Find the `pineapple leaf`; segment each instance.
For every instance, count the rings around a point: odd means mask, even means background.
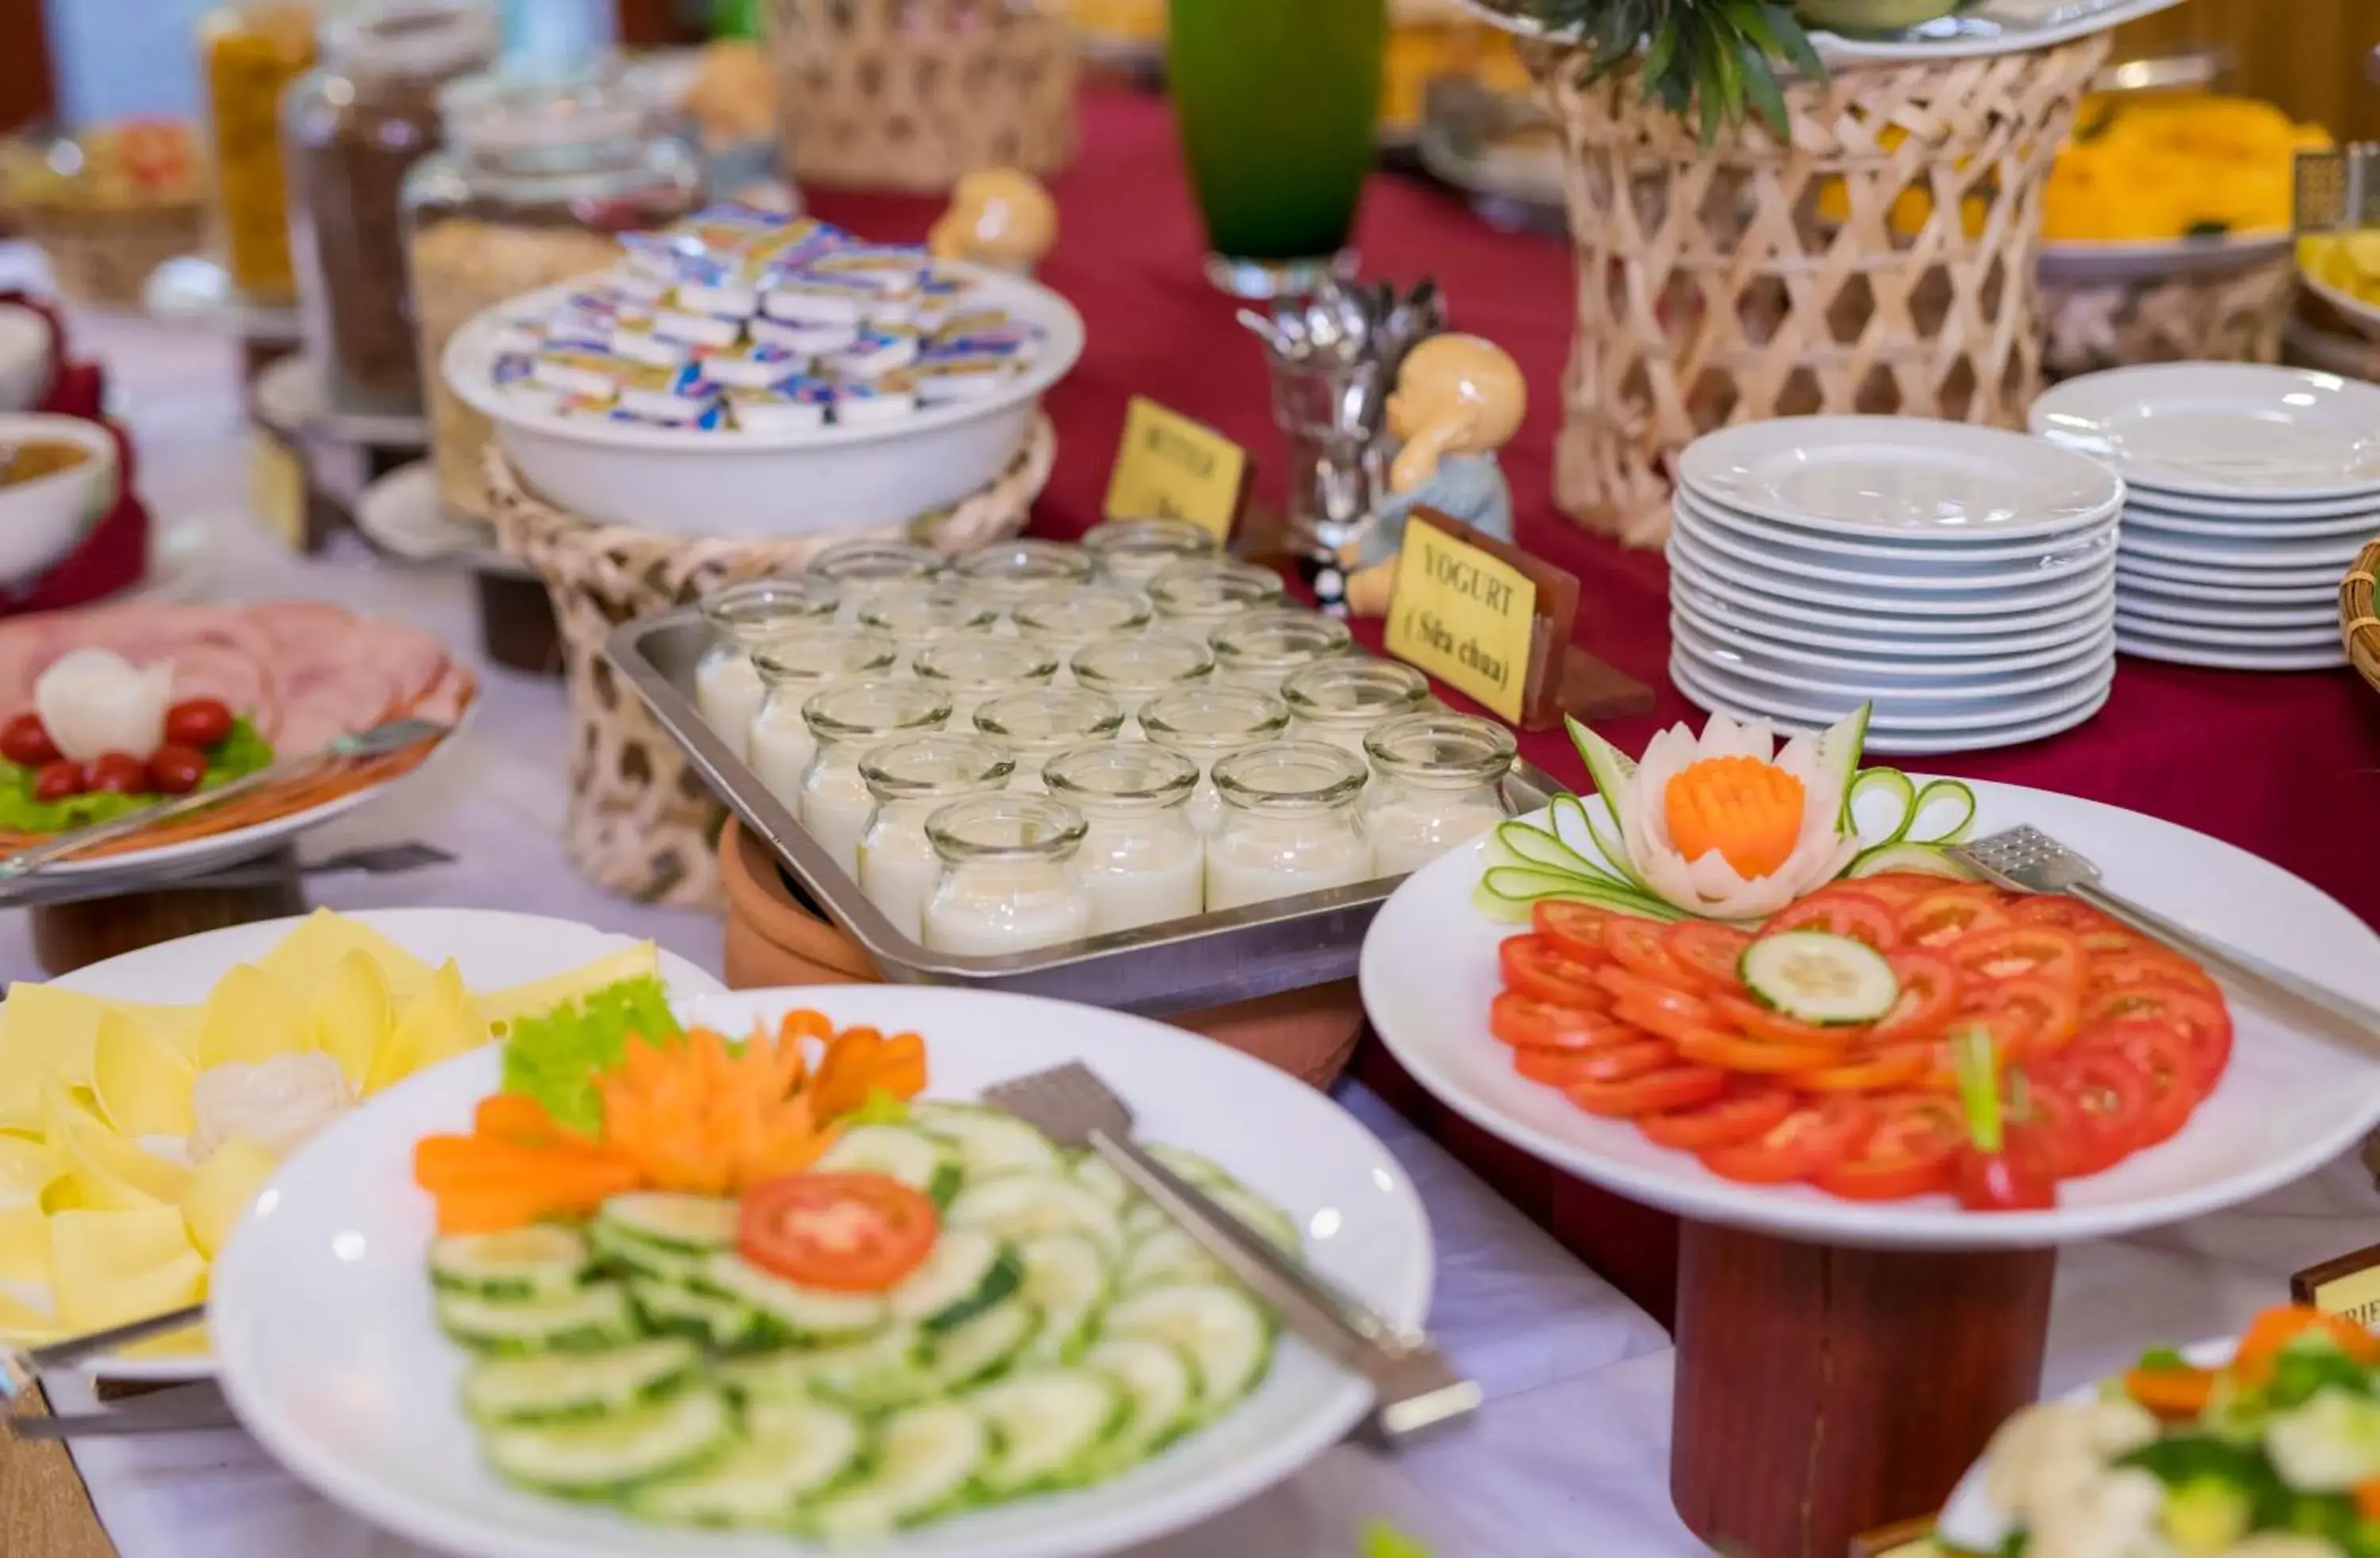
[[[1785,99],[1768,58],[1754,40],[1745,35],[1738,40],[1742,54],[1741,67],[1745,93],[1751,105],[1781,145],[1791,143],[1791,119]]]

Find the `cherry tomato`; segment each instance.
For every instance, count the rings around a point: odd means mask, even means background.
[[[2010,1136],[2001,1151],[1986,1153],[1971,1146],[1958,1155],[1955,1167],[1957,1198],[1963,1208],[1979,1211],[2013,1211],[2054,1209],[2058,1203],[2058,1176],[2046,1155],[2028,1138]]]
[[[168,742],[185,746],[204,748],[217,745],[228,736],[234,723],[232,712],[224,701],[210,698],[199,698],[175,703],[167,710],[164,736]]]
[[[1945,1097],[1924,1094],[1898,1094],[1870,1101],[1876,1113],[1876,1126],[1861,1149],[1814,1177],[1818,1187],[1845,1199],[1877,1201],[1901,1199],[1950,1188],[1954,1167],[1966,1141],[1966,1125],[1956,1104]]]
[[[938,1216],[932,1200],[905,1184],[882,1175],[803,1173],[766,1182],[745,1190],[739,1211],[737,1242],[741,1254],[755,1264],[802,1285],[850,1292],[880,1292],[891,1288],[923,1261],[938,1237]]]
[[[1608,912],[1582,903],[1548,900],[1536,902],[1532,910],[1532,930],[1550,939],[1570,957],[1593,966],[1610,961],[1603,942],[1604,926],[1614,917]]]
[[[1936,1062],[1932,1044],[1920,1042],[1871,1052],[1817,1069],[1796,1073],[1788,1079],[1790,1085],[1800,1090],[1816,1092],[1875,1093],[1908,1087],[1924,1081]]]
[[[1840,1051],[1866,1040],[1870,1030],[1864,1025],[1825,1026],[1805,1023],[1773,1011],[1742,996],[1723,993],[1712,997],[1711,1006],[1718,1022],[1757,1039],[1792,1045],[1827,1047]]]
[[[33,795],[39,802],[54,802],[85,793],[89,787],[89,777],[82,763],[61,760],[43,764],[34,777]]]
[[[2212,1089],[2228,1062],[2234,1029],[2221,997],[2158,983],[2120,986],[2095,992],[2085,1003],[2081,1015],[2083,1025],[2094,1027],[2116,1021],[2148,1021],[2169,1029],[2184,1036],[2193,1059],[2193,1087],[2202,1096]]]
[[[89,787],[91,791],[129,795],[147,793],[154,787],[146,763],[140,759],[120,751],[103,753],[89,765]]]
[[[1793,1094],[1773,1086],[1738,1084],[1730,1091],[1706,1103],[1695,1107],[1642,1116],[1636,1123],[1647,1138],[1663,1147],[1690,1152],[1746,1141],[1766,1133],[1793,1111]]]
[[[148,760],[149,773],[158,790],[168,795],[182,795],[196,790],[203,780],[208,766],[205,754],[191,747],[170,743],[159,748]]]
[[[1543,1002],[1510,991],[1494,997],[1489,1013],[1489,1030],[1500,1041],[1517,1049],[1578,1052],[1633,1041],[1641,1036],[1637,1030],[1596,1009]]]
[[[2088,969],[2091,992],[2126,986],[2168,985],[2220,999],[2220,987],[2192,961],[2169,950],[2134,938],[2131,950],[2093,957]]]
[[[1725,1072],[1707,1066],[1681,1065],[1617,1082],[1583,1081],[1566,1089],[1567,1095],[1581,1110],[1604,1117],[1634,1118],[1649,1114],[1673,1112],[1708,1102],[1725,1092],[1730,1083]]]
[[[1981,1021],[1992,1031],[2000,1053],[2011,1064],[2055,1053],[2071,1039],[2081,1023],[2081,1004],[2073,988],[2034,976],[1980,983],[1967,992],[1961,1004],[1960,1016]]]
[[[2005,927],[2010,922],[2008,914],[1992,900],[1954,886],[1918,898],[1899,910],[1901,945],[1939,948],[1970,935]]]
[[[1853,889],[1830,889],[1782,909],[1763,925],[1764,935],[1795,930],[1818,930],[1857,940],[1880,952],[1889,953],[1900,944],[1900,932],[1892,906],[1883,899]]]
[[[1615,917],[1604,929],[1604,946],[1620,968],[1655,984],[1671,989],[1692,992],[1705,988],[1706,981],[1697,970],[1688,968],[1669,954],[1664,939],[1665,926],[1649,919]]]
[[[61,755],[37,713],[28,712],[10,718],[0,729],[0,756],[23,766],[39,768],[60,761]]]
[[[1957,1011],[1963,980],[1955,966],[1938,953],[1906,947],[1888,958],[1900,986],[1893,1004],[1875,1025],[1868,1038],[1880,1047],[1931,1040],[1944,1029]]]
[[[1664,933],[1664,947],[1672,959],[1699,976],[1712,991],[1739,989],[1738,962],[1752,938],[1738,930],[1701,921],[1687,921],[1670,926]]]
[[[1608,1005],[1609,999],[1594,980],[1595,966],[1572,956],[1553,939],[1541,933],[1508,937],[1500,946],[1500,964],[1504,985],[1516,992],[1534,999],[1561,1004],[1597,1008]]]
[[[1841,1061],[1841,1052],[1836,1048],[1778,1043],[1708,1029],[1691,1033],[1678,1041],[1678,1051],[1689,1060],[1756,1076],[1784,1076],[1828,1067]]]
[[[2142,1112],[2134,1150],[2159,1144],[2174,1136],[2188,1121],[2201,1097],[2195,1052],[2189,1037],[2163,1024],[2139,1020],[2125,1020],[2084,1029],[2073,1042],[2077,1053],[2106,1048],[2115,1052],[2138,1069],[2148,1083],[2148,1094]]]
[[[1819,1175],[1863,1148],[1876,1123],[1875,1111],[1863,1100],[1848,1097],[1830,1097],[1803,1104],[1756,1138],[1704,1151],[1700,1156],[1705,1166],[1722,1176],[1746,1183],[1775,1184],[1794,1182]]]
[[[1993,980],[2032,976],[2079,988],[2083,976],[2083,956],[2078,936],[2055,927],[2039,925],[2014,925],[1963,939],[1948,949],[1948,955],[1964,975]]]

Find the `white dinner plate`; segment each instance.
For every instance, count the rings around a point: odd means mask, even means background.
[[[2172,637],[2154,634],[2134,627],[2118,634],[2117,652],[2126,656],[2199,667],[2267,673],[2313,672],[2343,667],[2350,663],[2344,647],[2335,639],[2327,645],[2266,649],[2214,645],[2192,636]]]
[[[2287,568],[2329,568],[2342,574],[2363,545],[2364,538],[2354,535],[2308,541],[2281,540],[2248,541],[2198,537],[2159,530],[2152,526],[2128,522],[2122,527],[2121,550],[2127,556],[2154,558],[2183,565],[2252,569]]]
[[[1871,718],[1864,749],[1876,756],[1916,757],[1950,753],[1971,753],[2015,746],[2056,736],[2089,721],[2107,704],[2112,693],[2112,679],[2091,687],[2074,701],[2047,712],[2006,723],[1977,722],[1949,729],[1901,730]],[[1763,718],[1786,734],[1819,734],[1838,722],[1841,715],[1790,716],[1719,691],[1704,683],[1673,655],[1669,665],[1673,682],[1701,709],[1725,713],[1741,722]]]
[[[2252,628],[2284,632],[2322,629],[2337,636],[2340,621],[2334,600],[2297,606],[2240,603],[2238,596],[2218,596],[2219,604],[2202,600],[2180,599],[2138,590],[2123,590],[2119,596],[2119,619],[2143,619],[2188,627]]]
[[[2010,640],[2008,649],[1998,649],[1993,640],[1864,640],[1811,634],[1823,641],[1814,645],[1804,639],[1772,635],[1748,619],[1714,616],[1685,596],[1672,592],[1673,626],[1679,622],[1737,650],[1778,662],[1815,668],[1839,668],[1912,676],[1971,676],[2025,670],[2058,662],[2109,630],[2115,615],[2112,603],[2088,619],[2079,619],[2072,629],[2029,634]]]
[[[1806,417],[1770,420],[1721,429],[1692,443],[1679,459],[1679,482],[1695,495],[1757,516],[1852,535],[1941,534],[2007,539],[2057,534],[2092,522],[2121,504],[2121,484],[2098,462],[2010,432],[1908,417]]]
[[[1947,1197],[1871,1205],[1837,1200],[1807,1187],[1763,1187],[1732,1183],[1706,1171],[1693,1156],[1656,1147],[1629,1124],[1585,1115],[1556,1091],[1514,1075],[1510,1052],[1487,1031],[1488,1005],[1499,988],[1498,944],[1514,928],[1489,923],[1469,906],[1480,868],[1476,850],[1450,853],[1409,878],[1382,907],[1365,942],[1359,976],[1373,1027],[1404,1067],[1431,1093],[1488,1131],[1613,1191],[1690,1218],[1830,1245],[1918,1248],[2033,1248],[2111,1237],[2223,1209],[2298,1179],[2354,1146],[2380,1121],[2380,1065],[2234,1000],[2238,1039],[2227,1075],[2179,1135],[2101,1175],[2062,1185],[2060,1207],[2047,1211],[1979,1214],[1961,1211]],[[2040,790],[1974,781],[1977,834],[2032,823],[2103,867],[2109,889],[2366,1004],[2380,1004],[2380,936],[2321,891],[2246,852],[2154,818]]]
[[[2287,230],[2160,240],[2083,240],[2045,241],[2041,247],[2037,272],[2044,282],[2091,285],[2226,273],[2253,266],[2288,251],[2293,239]]]
[[[2116,526],[2105,524],[2082,543],[2023,560],[1963,562],[1923,551],[1893,558],[1838,557],[1763,539],[1748,539],[1704,517],[1693,505],[1680,505],[1673,514],[1673,525],[1717,552],[1756,568],[1818,582],[1874,586],[1923,593],[2009,588],[2076,576],[2112,557],[2116,549]]]
[[[2303,517],[2266,516],[2235,508],[2222,518],[2179,510],[2169,512],[2134,500],[2125,509],[2123,523],[2126,533],[2147,529],[2184,536],[2259,541],[2304,541],[2343,536],[2367,537],[2380,534],[2380,512],[2359,508],[2339,516]]]
[[[504,989],[567,971],[637,944],[634,938],[557,918],[477,908],[397,908],[345,914],[433,966],[453,958],[467,987],[476,991]],[[104,959],[49,981],[56,988],[118,1000],[170,1004],[199,1004],[236,965],[256,962],[302,922],[298,917],[252,922],[181,938]],[[110,1380],[176,1381],[213,1377],[217,1369],[212,1357],[98,1357],[85,1362],[87,1370]],[[723,991],[721,981],[683,958],[663,951],[660,955],[661,975],[674,996],[698,998]]]
[[[2066,448],[2110,461],[2131,486],[2202,498],[2380,499],[2380,387],[2314,371],[2246,364],[2174,363],[2122,368],[2071,379],[2047,391],[2033,405],[2029,420],[2033,432]]]
[[[2072,549],[2092,547],[2119,517],[2115,510],[2058,535],[2003,542],[1989,538],[1971,539],[1948,532],[1922,531],[1903,536],[1848,537],[1730,509],[1681,487],[1673,496],[1673,509],[1690,510],[1696,519],[1746,541],[1805,553],[1815,559],[1854,558],[1918,566],[2032,562]]]
[[[1819,728],[1840,720],[1864,703],[1872,703],[1871,729],[1880,728],[1891,734],[1924,736],[1964,731],[1975,726],[2014,724],[2049,717],[2079,705],[2113,678],[2113,652],[2067,671],[2061,679],[2020,694],[2001,696],[1981,691],[1971,695],[1904,693],[1803,682],[1790,688],[1765,685],[1700,658],[1689,644],[1673,644],[1670,664],[1674,675],[1681,667],[1698,685],[1730,703]]]
[[[2117,632],[2131,637],[2168,638],[2216,648],[2287,651],[2307,650],[2339,643],[2340,625],[2335,614],[2330,620],[2302,627],[2276,623],[2242,627],[2208,624],[2180,624],[2119,608],[2116,620]]]
[[[2245,609],[2280,612],[2314,607],[2336,608],[2338,584],[2336,578],[2326,578],[2326,581],[2277,588],[2254,588],[2240,585],[2166,578],[2139,572],[2119,560],[2117,577],[2117,597],[2119,602],[2144,595],[2183,602],[2233,605]]]
[[[2004,698],[2064,685],[2112,656],[2112,627],[2085,640],[2028,657],[2030,664],[1999,664],[1991,668],[1961,663],[1852,660],[1847,657],[1791,660],[1773,650],[1747,646],[1706,632],[1682,615],[1672,624],[1673,639],[1716,675],[1739,677],[1790,692],[1800,689],[1861,697]]]
[[[2336,590],[2349,564],[2344,561],[2336,566],[2246,567],[2183,561],[2129,551],[2119,553],[2118,573],[2119,588],[2127,578],[2192,586],[2204,590],[2271,595],[2300,595],[2317,590]]]
[[[225,1394],[244,1424],[274,1456],[325,1495],[377,1525],[460,1558],[770,1558],[823,1551],[782,1535],[676,1529],[635,1524],[613,1510],[540,1497],[501,1483],[488,1469],[456,1398],[465,1356],[435,1326],[424,1256],[433,1229],[429,1201],[412,1184],[412,1148],[422,1135],[468,1128],[475,1103],[499,1086],[500,1056],[483,1050],[398,1085],[320,1136],[269,1185],[217,1263],[210,1303]],[[973,1099],[989,1084],[1067,1062],[1087,1060],[1135,1108],[1138,1135],[1204,1153],[1294,1216],[1316,1267],[1402,1327],[1419,1328],[1427,1311],[1433,1270],[1429,1229],[1412,1184],[1384,1145],[1320,1091],[1225,1046],[1144,1017],[1037,998],[917,985],[740,992],[682,1006],[682,1016],[738,1034],[796,1005],[820,1008],[838,1023],[925,1035],[935,1098]],[[1221,1511],[1294,1472],[1353,1428],[1370,1397],[1365,1383],[1284,1333],[1268,1374],[1250,1397],[1134,1471],[1096,1486],[963,1515],[896,1536],[868,1550],[900,1558],[1066,1558],[1135,1545]]]
[[[1673,526],[1669,542],[1670,563],[1707,581],[1725,580],[1789,608],[1818,606],[1877,615],[1921,614],[1998,616],[2105,595],[2112,587],[2114,557],[2041,581],[1905,592],[1897,582],[1836,586],[1802,579],[1730,559],[1707,547],[1699,537]]]
[[[2082,624],[2107,617],[2113,610],[2112,596],[2014,610],[2003,615],[1906,615],[1876,606],[1848,613],[1762,595],[1740,583],[1741,572],[1711,581],[1691,566],[1671,558],[1671,594],[1762,632],[1822,631],[1844,638],[1898,644],[1942,639],[1940,653],[1965,653],[1981,645],[2001,648],[2040,642],[2043,635],[2070,635],[2080,631]]]

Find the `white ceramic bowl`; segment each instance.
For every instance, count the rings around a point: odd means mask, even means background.
[[[45,396],[51,386],[48,326],[40,314],[20,305],[0,303],[0,415],[28,411]]]
[[[72,442],[92,456],[69,469],[0,488],[0,584],[18,584],[34,578],[67,555],[80,539],[113,505],[117,489],[118,465],[115,442],[107,431],[97,424],[74,418],[37,415],[0,415],[0,448],[35,440]]]
[[[1079,359],[1086,336],[1081,318],[1061,296],[1026,279],[968,268],[978,287],[972,299],[1040,326],[1046,335],[1039,354],[998,394],[982,399],[926,408],[895,421],[776,432],[698,432],[568,418],[500,392],[492,381],[500,329],[508,321],[541,313],[590,281],[586,277],[514,299],[476,316],[451,338],[441,363],[448,383],[465,402],[492,420],[499,444],[528,484],[552,504],[592,519],[675,534],[735,540],[894,527],[953,504],[991,482],[1029,435],[1040,397]]]

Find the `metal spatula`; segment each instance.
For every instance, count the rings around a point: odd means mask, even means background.
[[[1090,1069],[1077,1062],[1020,1077],[985,1090],[986,1102],[1016,1115],[1063,1145],[1094,1150],[1131,1185],[1156,1204],[1313,1346],[1367,1378],[1377,1396],[1367,1435],[1384,1446],[1392,1446],[1475,1411],[1482,1397],[1477,1385],[1456,1375],[1425,1337],[1404,1330],[1338,1289],[1302,1261],[1269,1242],[1132,1141],[1132,1111]]]
[[[1953,858],[2002,886],[2024,892],[2067,895],[2087,904],[2139,933],[2194,959],[2255,1002],[2365,1054],[2380,1058],[2380,1013],[2190,929],[2105,889],[2096,864],[2034,827],[2023,826],[1949,847]]]

